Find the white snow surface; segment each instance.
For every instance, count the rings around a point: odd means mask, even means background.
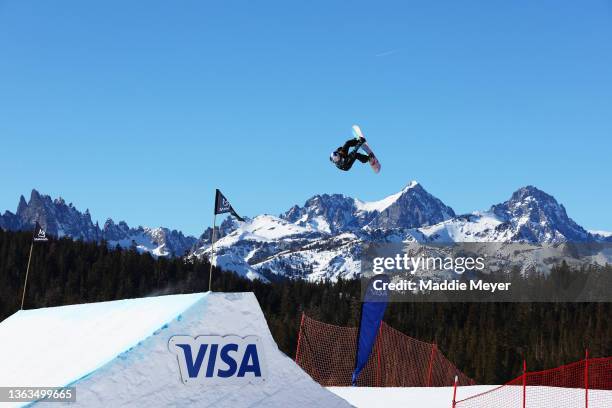
[[[361,408],[401,408],[412,407],[435,408],[447,408],[452,407],[453,387],[344,387],[328,387],[327,389],[339,396],[343,398],[356,407]],[[496,386],[467,386],[458,388],[458,399],[465,398],[472,395],[489,390]]]
[[[313,217],[309,222],[307,213],[295,224],[303,223],[307,223],[315,229],[324,233],[331,234],[331,228],[327,220],[322,216],[317,216]]]
[[[383,211],[394,203],[407,191],[413,188],[419,184],[415,181],[411,181],[406,187],[397,193],[391,195],[381,200],[369,202],[365,202],[360,200],[355,199],[355,204],[358,210],[367,212],[371,212],[376,211],[381,212]]]
[[[469,215],[469,219],[463,219],[458,217],[430,226],[417,229],[419,231],[430,240],[436,242],[496,242],[507,241],[508,237],[501,236],[495,232],[495,227],[503,222],[495,214],[488,212],[476,212]]]
[[[588,232],[595,235],[599,235],[604,237],[608,237],[612,236],[612,232],[600,230],[589,230]]]
[[[404,388],[396,387],[392,388],[354,387],[327,387],[330,391],[343,398],[356,407],[361,408],[404,408],[408,407],[439,408],[448,408],[452,406],[453,392],[453,387],[416,387]],[[527,391],[529,407],[529,396],[538,401],[549,401],[550,406],[555,406],[561,404],[573,404],[570,406],[584,407],[584,389],[578,388],[545,387],[541,386],[528,386]],[[596,408],[609,408],[605,404],[612,399],[612,391],[598,390],[589,390],[589,407]],[[459,387],[457,388],[457,401],[500,387],[495,385],[479,385]],[[516,387],[516,391],[507,391],[504,396],[515,395],[520,402],[521,387]],[[488,405],[491,401],[484,398],[479,406],[496,407],[492,405]]]
[[[0,384],[4,386],[39,386],[43,387],[62,386],[73,382],[99,368],[153,333],[203,297],[203,294],[189,294],[124,300],[19,311],[0,323],[0,360],[6,369],[0,370]],[[84,349],[88,347],[95,347],[95,352]]]
[[[119,246],[123,248],[129,248],[135,243],[136,249],[139,253],[149,253],[156,257],[162,257],[170,255],[170,251],[167,249],[165,244],[158,245],[152,240],[150,236],[143,232],[141,232],[120,240],[112,240],[108,241],[109,248],[113,248]]]
[[[246,262],[246,258],[244,258],[234,252],[229,251],[221,254],[215,254],[213,264],[218,267],[222,268],[224,270],[232,271],[237,274],[251,280],[257,279],[265,282],[269,282],[269,280],[259,273]]]
[[[176,295],[21,311],[0,323],[0,359],[2,366],[0,373],[0,386],[76,386],[76,404],[65,404],[72,406],[95,407],[164,407],[169,406],[264,407],[346,407],[350,405],[315,382],[276,346],[255,296],[251,293],[202,293],[185,295]],[[176,356],[168,348],[168,340],[176,334],[185,335],[258,335],[263,345],[263,359],[269,375],[263,385],[249,384],[245,386],[190,386],[182,384]],[[53,406],[64,406],[60,402]]]
[[[323,241],[319,241],[315,244],[327,244],[325,249],[304,245],[300,250],[280,252],[269,258],[254,265],[257,270],[269,270],[273,273],[284,272],[285,276],[289,275],[288,271],[295,269],[307,268],[308,272],[300,277],[315,282],[324,279],[336,280],[340,277],[347,279],[357,278],[361,267],[360,261],[352,252],[359,239],[352,233],[343,233]]]
[[[309,226],[300,226],[286,221],[277,217],[269,215],[260,215],[249,221],[241,224],[240,228],[220,239],[215,243],[215,247],[223,247],[230,246],[239,241],[248,240],[262,242],[272,242],[281,239],[286,239],[303,234],[310,233],[316,230]]]
[[[242,239],[248,238],[256,240],[268,241],[300,234],[311,232],[313,228],[299,226],[285,221],[277,217],[269,215],[256,216],[250,223],[245,224],[241,231],[242,233]]]

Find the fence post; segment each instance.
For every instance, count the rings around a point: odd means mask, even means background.
[[[377,374],[378,379],[377,383],[380,388],[381,386],[382,381],[381,374],[381,352],[382,330],[382,321],[379,326],[379,331],[377,339]]]
[[[456,375],[454,379],[453,399],[452,402],[452,408],[455,408],[456,406],[456,398],[457,390],[458,376]]]
[[[300,325],[298,336],[297,346],[296,351],[295,362],[299,365],[298,361],[299,357],[301,341],[303,327],[304,321],[304,312],[302,312],[301,320]]]
[[[526,360],[524,360],[523,363],[523,405],[522,403],[523,408],[527,407],[526,406],[526,379],[527,373],[526,364]]]
[[[432,386],[431,385],[431,380],[432,374],[433,362],[435,355],[437,347],[436,343],[433,343],[430,358],[428,370],[427,384],[425,385],[428,387]]]
[[[586,349],[585,354],[585,370],[584,375],[585,395],[585,408],[588,408],[588,401],[589,381],[588,375],[589,369],[589,353],[588,349]]]

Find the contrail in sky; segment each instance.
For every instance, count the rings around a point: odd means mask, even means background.
[[[391,55],[396,53],[400,51],[402,49],[398,48],[397,49],[393,49],[381,52],[377,54],[375,54],[375,57],[383,57]]]

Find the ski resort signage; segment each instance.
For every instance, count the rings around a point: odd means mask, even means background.
[[[243,337],[235,335],[217,336],[204,335],[195,337],[179,335],[170,338],[168,346],[171,352],[176,354],[182,382],[187,385],[197,384],[204,385],[244,385],[250,383],[260,383],[266,380],[266,368],[262,344],[258,336],[249,336]]]

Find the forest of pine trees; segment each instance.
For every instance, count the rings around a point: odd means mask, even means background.
[[[612,356],[612,307],[610,303],[391,303],[384,318],[388,324],[412,337],[437,344],[442,352],[463,371],[480,383],[502,383],[520,374],[521,360],[526,358],[530,370],[554,367],[582,358],[585,348],[589,348],[591,357]],[[60,239],[34,245],[25,309],[167,294],[207,291],[209,264],[205,261],[189,261],[179,258],[154,258],[131,249],[108,248],[105,244]],[[360,281],[347,281],[312,283],[301,281],[283,280],[271,283],[252,282],[229,272],[214,270],[213,289],[217,291],[254,291],[265,314],[271,331],[280,349],[292,357],[295,352],[300,316],[303,311],[315,319],[334,324],[356,326],[358,322]],[[19,309],[31,236],[30,232],[8,232],[0,229],[0,322]],[[608,267],[606,272],[612,273],[612,268]]]

